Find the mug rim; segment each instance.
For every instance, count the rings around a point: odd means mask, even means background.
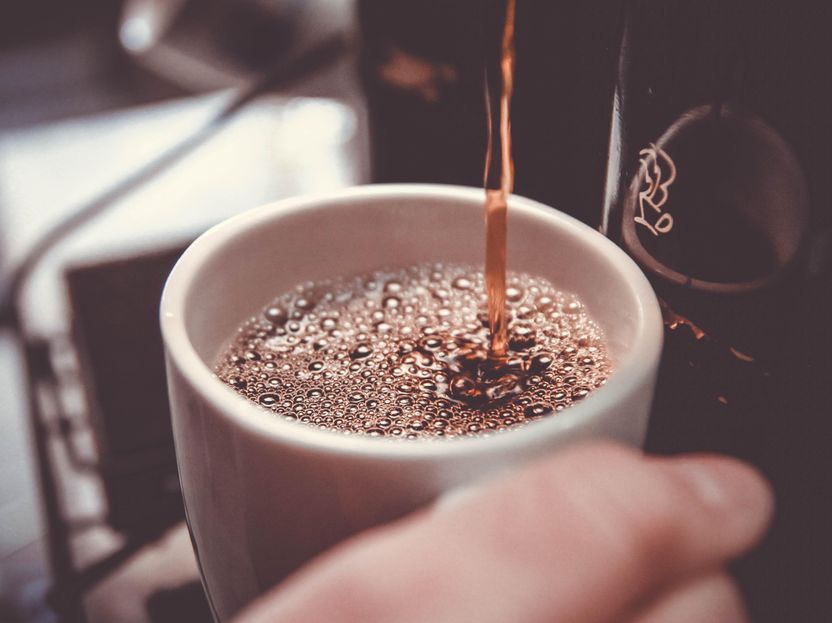
[[[212,255],[236,238],[271,221],[315,207],[336,208],[363,198],[429,199],[439,201],[450,199],[482,204],[485,192],[480,188],[434,184],[371,184],[322,193],[287,198],[240,213],[210,228],[190,245],[176,263],[165,284],[160,303],[160,325],[168,362],[218,415],[234,426],[278,444],[287,444],[330,454],[363,456],[396,460],[422,460],[428,458],[482,454],[539,443],[541,439],[555,439],[607,413],[633,387],[646,386],[658,362],[663,340],[663,325],[656,295],[640,268],[625,252],[601,234],[573,217],[533,200],[515,195],[509,197],[509,214],[520,212],[539,219],[580,238],[622,275],[637,302],[637,327],[632,346],[602,387],[595,389],[585,401],[571,406],[558,414],[500,434],[449,439],[427,439],[407,440],[348,435],[274,417],[271,412],[239,395],[219,379],[198,354],[190,340],[186,324],[187,294],[201,268]]]

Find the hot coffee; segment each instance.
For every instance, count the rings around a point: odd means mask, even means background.
[[[600,331],[577,298],[557,291],[547,280],[525,274],[509,274],[506,295],[508,323],[506,356],[491,357],[483,273],[464,265],[428,264],[326,282],[302,284],[278,297],[257,316],[244,324],[216,365],[217,375],[242,395],[273,411],[277,416],[351,434],[408,438],[455,437],[509,429],[561,411],[605,383],[611,368]]]
[[[507,0],[503,18],[498,79],[492,72],[486,81],[488,143],[484,170],[486,238],[485,275],[466,266],[440,264],[416,266],[387,273],[378,272],[349,280],[305,284],[277,298],[261,315],[245,324],[216,368],[218,375],[242,394],[286,418],[352,434],[413,438],[458,436],[505,430],[564,409],[604,383],[611,369],[599,331],[578,300],[558,292],[548,281],[525,274],[506,275],[507,201],[513,187],[510,116],[514,61],[514,0]],[[492,107],[492,93],[499,96]]]

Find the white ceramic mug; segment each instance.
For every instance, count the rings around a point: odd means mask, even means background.
[[[169,277],[161,303],[161,322],[165,346],[177,458],[187,517],[205,587],[217,619],[226,621],[253,599],[318,553],[354,533],[401,516],[451,490],[583,439],[605,437],[637,446],[643,445],[662,341],[661,313],[650,285],[635,264],[608,239],[570,217],[528,199],[512,197],[509,204],[508,268],[548,277],[559,289],[577,294],[604,332],[615,371],[606,384],[580,403],[556,415],[503,434],[466,439],[402,441],[341,435],[281,419],[236,394],[213,375],[212,366],[239,326],[280,293],[305,280],[316,280],[427,261],[462,262],[481,266],[484,254],[482,189],[425,185],[362,186],[328,195],[287,200],[241,214],[209,230],[186,251]]]

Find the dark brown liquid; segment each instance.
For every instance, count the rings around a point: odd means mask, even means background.
[[[511,144],[510,104],[513,90],[514,50],[514,28],[515,0],[507,0],[505,19],[501,43],[500,79],[500,94],[498,111],[499,145],[499,158],[495,157],[495,147],[494,133],[495,119],[491,105],[491,88],[486,78],[486,105],[488,121],[488,138],[484,171],[484,183],[486,190],[485,212],[486,234],[486,254],[485,269],[489,324],[491,334],[489,348],[491,358],[504,358],[507,352],[506,277],[507,200],[514,187],[514,169]],[[497,161],[500,165],[499,188],[489,189],[489,179],[492,173],[492,167]]]
[[[559,411],[580,400],[607,380],[611,368],[600,333],[576,298],[557,292],[547,280],[523,274],[508,276],[506,294],[507,335],[505,357],[489,357],[490,334],[485,313],[484,275],[469,266],[430,264],[329,282],[304,284],[280,296],[257,316],[242,326],[215,368],[218,376],[244,396],[286,418],[345,433],[406,438],[454,437],[506,430]]]
[[[216,367],[217,374],[240,393],[285,418],[351,434],[407,438],[464,436],[506,430],[565,409],[605,382],[611,367],[597,326],[588,318],[579,300],[556,291],[548,281],[525,274],[506,276],[507,200],[514,182],[511,142],[510,106],[513,88],[515,0],[507,0],[501,40],[499,81],[486,74],[488,141],[484,170],[486,241],[485,274],[466,266],[437,264],[411,267],[388,273],[378,272],[358,278],[301,286],[275,300],[261,315],[245,324]],[[492,106],[492,93],[500,93],[495,112]]]

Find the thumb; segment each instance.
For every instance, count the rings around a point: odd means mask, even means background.
[[[334,623],[369,621],[411,622],[476,620],[483,623],[512,620],[528,622],[560,620],[590,623],[618,620],[680,579],[714,569],[751,546],[763,533],[773,506],[767,484],[750,468],[732,459],[712,457],[650,458],[616,445],[600,444],[570,450],[513,474],[472,494],[356,537],[322,556],[254,606],[240,622],[325,620]]]

